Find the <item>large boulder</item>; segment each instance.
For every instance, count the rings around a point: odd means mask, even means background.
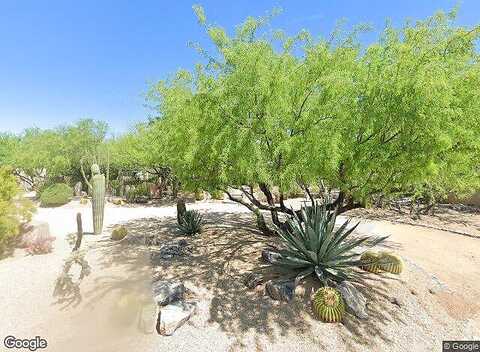
[[[194,314],[196,307],[195,303],[180,302],[176,302],[161,308],[158,316],[157,325],[156,329],[159,334],[168,336],[171,335],[181,326]]]
[[[152,284],[152,288],[155,302],[160,306],[164,306],[169,304],[183,299],[186,290],[184,284],[178,281],[159,280]]]
[[[366,311],[366,306],[367,300],[359,290],[353,285],[349,281],[344,281],[337,285],[337,289],[339,290],[346,305],[347,311],[348,312],[361,319],[365,319],[368,318],[368,314]]]

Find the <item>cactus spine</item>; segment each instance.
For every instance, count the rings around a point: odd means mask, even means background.
[[[339,322],[342,320],[345,309],[345,305],[342,297],[340,292],[336,289],[331,287],[323,287],[318,289],[314,295],[312,302],[314,312],[322,321],[327,322]]]

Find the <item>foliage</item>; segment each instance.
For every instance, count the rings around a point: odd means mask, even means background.
[[[40,196],[41,205],[46,207],[51,206],[59,206],[68,203],[73,195],[73,189],[66,184],[62,183],[56,183],[44,189]]]
[[[141,183],[136,185],[130,187],[130,188],[126,194],[126,200],[129,202],[141,202],[145,200],[150,198],[150,192],[147,185],[145,183]]]
[[[316,291],[312,300],[313,309],[315,313],[318,318],[325,322],[339,322],[342,320],[345,310],[345,305],[342,297],[340,292],[336,289],[331,287],[322,287]]]
[[[294,37],[287,37],[283,33],[262,31],[270,17],[248,19],[239,26],[234,36],[230,36],[220,27],[209,24],[207,16],[200,7],[195,7],[199,20],[216,49],[214,56],[199,47],[199,53],[209,61],[206,65],[198,64],[194,72],[180,71],[174,76],[152,86],[148,98],[151,106],[157,110],[157,118],[143,128],[142,133],[148,136],[156,163],[170,167],[186,189],[241,189],[249,201],[247,205],[253,212],[257,208],[271,212],[275,224],[278,212],[290,213],[286,206],[261,202],[242,185],[261,186],[266,193],[276,186],[284,193],[297,189],[299,184],[308,187],[321,181],[330,189],[341,190],[336,203],[341,211],[364,205],[372,196],[398,194],[428,186],[436,192],[472,192],[480,186],[478,163],[480,156],[480,90],[480,64],[475,45],[480,33],[479,27],[465,28],[454,25],[455,13],[439,13],[425,20],[406,24],[399,30],[387,24],[380,38],[364,48],[356,38],[363,28],[359,27],[350,34],[337,28],[330,39],[315,40],[304,30]]]
[[[348,229],[349,219],[335,231],[336,211],[328,211],[325,205],[318,202],[311,207],[302,206],[301,218],[295,214],[287,220],[287,229],[278,229],[284,248],[279,251],[280,257],[274,260],[273,264],[297,271],[297,282],[306,277],[313,274],[326,286],[330,282],[340,282],[344,280],[360,280],[360,274],[356,269],[362,262],[358,259],[360,247],[371,247],[385,240],[386,237],[373,238],[369,236],[350,236],[358,224]]]
[[[9,241],[19,234],[19,228],[21,221],[30,221],[33,210],[33,205],[31,202],[19,199],[20,191],[15,177],[12,172],[8,167],[0,166],[0,254],[2,254]]]
[[[224,198],[224,192],[220,190],[215,190],[211,192],[211,195],[213,199],[218,200],[223,200]]]
[[[48,179],[58,181],[63,178],[67,177],[71,178],[72,184],[81,179],[79,167],[80,158],[86,155],[92,158],[105,158],[105,149],[103,145],[107,130],[107,125],[103,122],[86,119],[69,126],[63,126],[53,129],[42,130],[37,128],[27,129],[18,136],[4,135],[0,136],[1,153],[0,158],[0,164],[8,165],[12,167],[19,178],[28,185],[37,189]]]
[[[182,234],[191,235],[203,232],[202,231],[203,223],[203,217],[198,211],[192,210],[187,210],[184,214],[180,221],[179,227]]]

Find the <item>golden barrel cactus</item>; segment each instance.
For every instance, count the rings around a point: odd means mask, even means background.
[[[366,251],[361,255],[360,259],[362,263],[360,267],[364,270],[370,272],[375,273],[379,273],[381,269],[379,261],[380,261],[380,257],[377,253],[370,251]]]
[[[345,305],[342,297],[340,292],[336,289],[331,287],[323,287],[318,289],[314,295],[312,302],[314,312],[318,318],[325,322],[339,322],[342,320],[345,310]]]
[[[400,274],[403,270],[403,262],[401,258],[397,255],[393,253],[389,252],[380,252],[379,255],[379,265],[381,270],[387,272],[394,274]]]

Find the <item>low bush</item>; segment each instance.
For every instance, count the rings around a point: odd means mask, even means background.
[[[220,190],[214,190],[216,191],[212,191],[211,194],[212,198],[216,200],[223,200],[224,198],[224,192]]]
[[[73,189],[66,184],[62,183],[58,183],[50,186],[43,190],[40,196],[41,206],[60,206],[65,204],[69,202],[71,197],[73,196]]]
[[[22,221],[30,221],[33,210],[33,204],[28,201],[20,199],[18,196],[20,192],[16,179],[9,168],[4,167],[0,167],[0,256],[4,252],[6,245],[19,234],[19,228]]]

